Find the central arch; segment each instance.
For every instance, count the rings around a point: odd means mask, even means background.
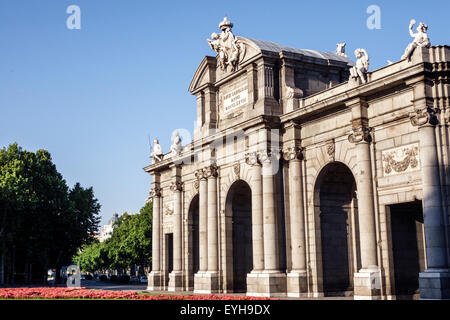
[[[252,232],[252,215],[251,192],[250,186],[244,181],[240,180],[234,183],[229,190],[226,200],[227,234],[227,281],[234,292],[247,292],[247,274],[251,272],[253,265]]]
[[[342,163],[334,162],[324,167],[317,178],[315,186],[315,213],[316,221],[319,225],[316,231],[320,233],[317,238],[322,253],[318,257],[322,273],[322,285],[324,296],[337,296],[350,295],[353,290],[353,275],[360,267],[359,254],[358,217],[357,213],[356,182],[350,169]]]

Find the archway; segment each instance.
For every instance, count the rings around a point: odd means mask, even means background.
[[[359,253],[359,246],[356,193],[356,183],[351,171],[342,163],[335,162],[326,166],[320,173],[315,186],[315,207],[317,220],[320,225],[321,259],[323,293],[327,296],[339,296],[346,295],[353,291],[353,273],[360,268]]]
[[[234,183],[229,190],[226,201],[227,229],[227,248],[232,249],[227,251],[227,268],[228,278],[234,292],[247,292],[247,274],[250,273],[253,267],[252,234],[251,190],[249,186],[246,182],[240,180]]]
[[[199,270],[199,197],[197,194],[192,200],[189,207],[188,216],[188,240],[189,244],[188,251],[188,271],[189,283],[188,287],[193,288],[194,284],[194,276]]]

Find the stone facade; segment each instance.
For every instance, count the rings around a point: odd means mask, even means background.
[[[319,297],[333,295],[351,295],[358,299],[399,299],[405,297],[450,298],[449,253],[449,120],[449,77],[450,46],[418,47],[410,57],[367,74],[366,84],[357,78],[348,81],[353,63],[346,56],[284,47],[274,43],[238,37],[240,61],[227,70],[225,57],[204,57],[188,89],[197,98],[197,125],[192,142],[184,147],[179,155],[168,154],[144,169],[152,176],[153,220],[153,263],[148,290],[191,291],[202,293],[220,293],[243,292],[253,296]],[[219,44],[210,43],[220,53]]]

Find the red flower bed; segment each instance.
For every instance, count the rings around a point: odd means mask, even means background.
[[[0,299],[90,299],[113,300],[270,300],[266,298],[261,298],[238,296],[214,295],[155,295],[141,294],[131,291],[118,291],[96,290],[91,290],[84,288],[68,288],[60,287],[58,288],[12,288],[0,289]]]

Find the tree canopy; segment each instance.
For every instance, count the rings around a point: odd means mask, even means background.
[[[140,213],[135,215],[124,213],[115,224],[111,238],[101,243],[94,243],[84,246],[81,252],[76,255],[74,260],[79,263],[82,271],[93,272],[107,269],[122,270],[137,266],[147,270],[150,266],[151,260],[152,211],[152,203],[150,202],[140,209]]]
[[[48,151],[40,150],[33,152],[25,151],[15,143],[6,148],[0,150],[0,282],[31,282],[35,277],[40,281],[45,278],[47,268],[57,268],[71,263],[72,257],[81,246],[92,241],[94,233],[98,228],[100,207],[92,188],[84,189],[78,182],[71,190],[56,168]]]

